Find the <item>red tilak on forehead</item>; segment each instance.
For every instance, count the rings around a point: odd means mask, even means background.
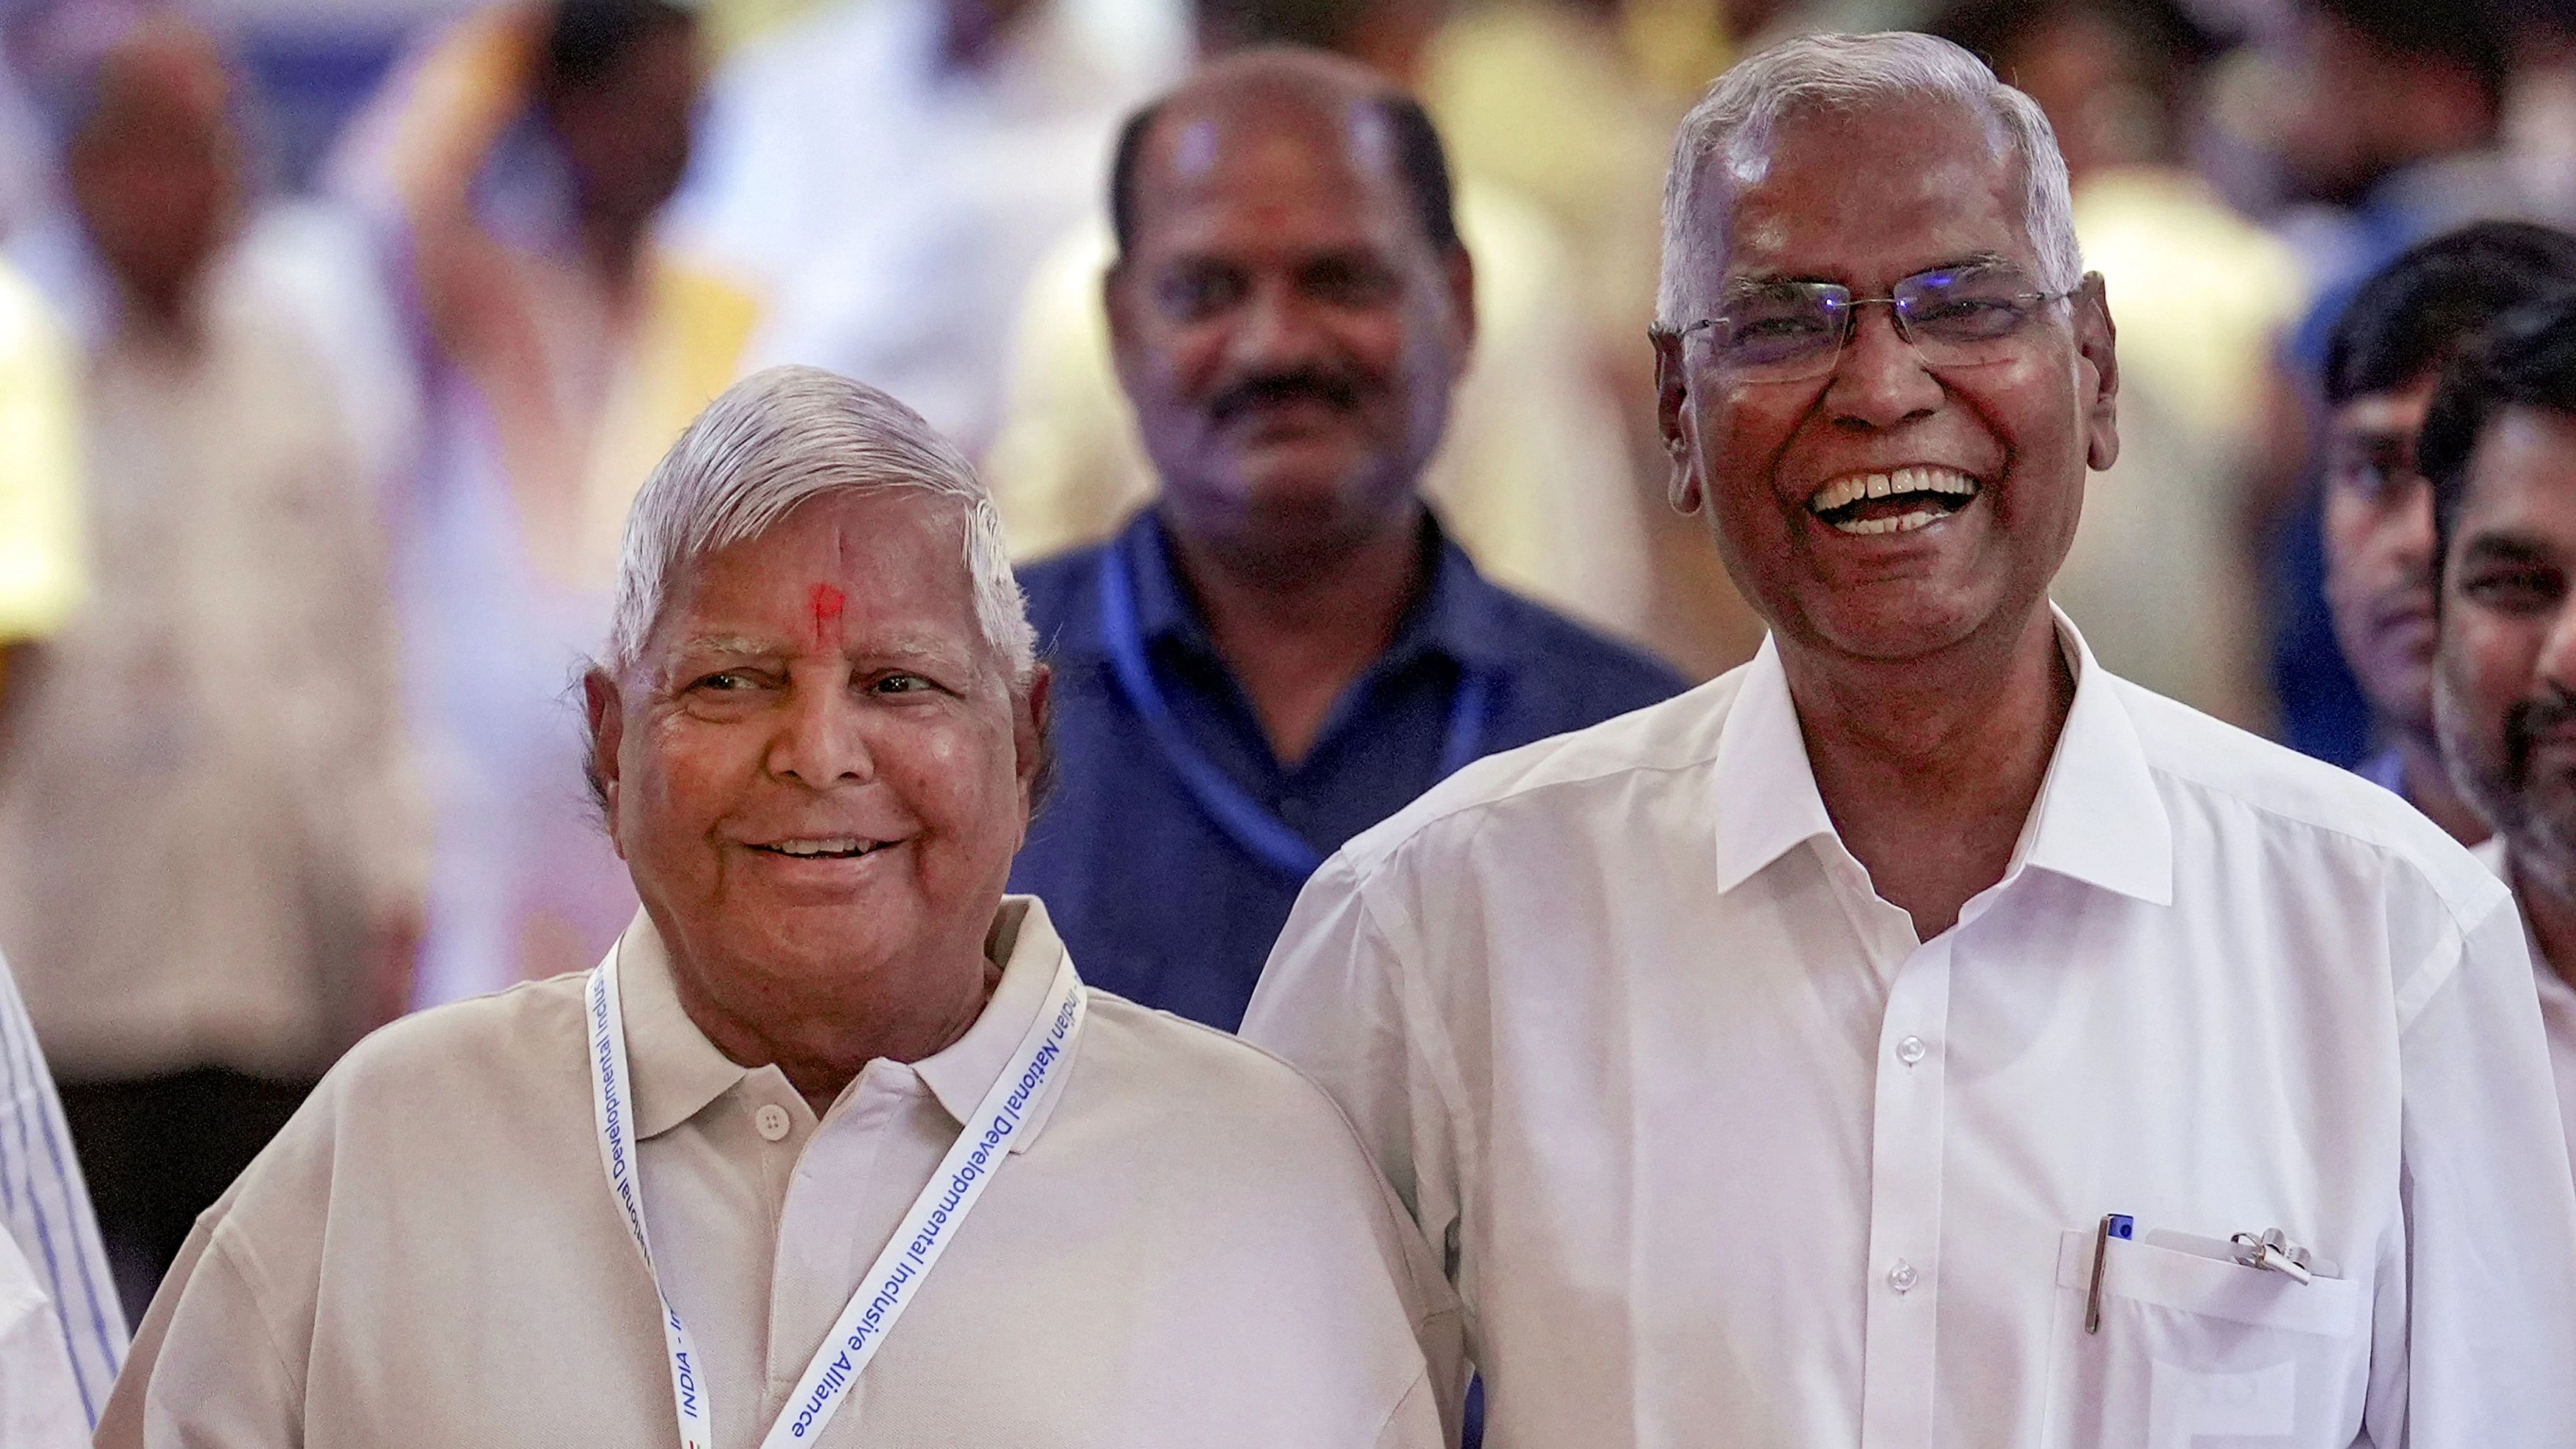
[[[836,588],[827,584],[818,584],[813,587],[811,604],[817,642],[826,642],[828,629],[842,616],[846,597]]]

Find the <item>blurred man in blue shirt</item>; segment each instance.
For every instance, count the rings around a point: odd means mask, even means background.
[[[1324,856],[1472,758],[1594,723],[1677,693],[1683,681],[1664,664],[1485,582],[1418,496],[1473,340],[1472,263],[1454,227],[1447,162],[1421,107],[1367,70],[1314,53],[1263,50],[1212,66],[1132,119],[1116,152],[1110,193],[1119,257],[1104,282],[1118,369],[1161,481],[1161,498],[1109,542],[1022,570],[1033,618],[1054,667],[1055,791],[1018,860],[1011,888],[1042,895],[1069,944],[1108,989],[1225,1029],[1234,1028],[1299,889]]]

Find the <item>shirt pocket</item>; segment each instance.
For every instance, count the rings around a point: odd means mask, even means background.
[[[2063,1233],[2058,1261],[2044,1449],[2292,1449],[2347,1444],[2355,1431],[2367,1344],[2362,1315],[2363,1287],[2354,1281],[2319,1277],[2304,1285],[2284,1274],[2117,1238],[2105,1241],[2099,1332],[2085,1331],[2097,1233],[2074,1229]]]

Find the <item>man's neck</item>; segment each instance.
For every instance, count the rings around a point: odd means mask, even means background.
[[[1336,699],[1388,649],[1427,576],[1429,564],[1418,506],[1347,550],[1293,562],[1236,557],[1167,523],[1177,569],[1196,600],[1215,649],[1253,705],[1277,759],[1293,764],[1311,750]]]
[[[2463,845],[2473,847],[2492,834],[2490,826],[2453,784],[2435,742],[2409,732],[2399,736],[2395,747],[2404,798]]]
[[[684,1012],[728,1059],[747,1068],[775,1064],[820,1117],[871,1061],[918,1062],[955,1044],[974,1026],[1000,979],[1001,968],[978,956],[976,969],[913,974],[912,979],[936,981],[950,989],[871,992],[872,997],[892,997],[820,1007],[798,1002],[730,1003],[701,988],[697,972],[673,959],[672,979]]]
[[[1974,638],[1933,657],[1891,665],[1820,656],[1784,645],[1782,656],[1818,791],[1844,845],[1867,871],[1877,894],[1910,914],[1919,939],[1928,940],[1953,926],[1968,899],[2001,880],[2041,788],[2074,696],[2075,680],[2056,639],[2053,618],[2043,606],[2024,626],[1997,639]]]
[[[2536,865],[2528,852],[2509,846],[2507,875],[2528,926],[2539,964],[2576,984],[2576,880],[2563,872]]]

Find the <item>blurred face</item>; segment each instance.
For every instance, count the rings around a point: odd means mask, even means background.
[[[1396,172],[1393,135],[1372,105],[1250,92],[1240,88],[1195,101],[1183,97],[1155,124],[1134,178],[1136,237],[1107,284],[1119,371],[1163,482],[1163,507],[1179,529],[1242,557],[1294,560],[1328,555],[1412,515],[1415,484],[1441,438],[1451,391],[1466,361],[1472,328],[1471,278],[1463,253],[1435,250]]]
[[[2079,8],[2066,8],[2034,28],[2005,62],[2004,74],[2041,106],[2056,134],[2069,170],[2078,185],[2101,169],[2155,160],[2164,145],[2162,102],[2153,85],[2154,74],[2135,37],[2106,18]]]
[[[593,82],[556,99],[551,122],[575,175],[585,208],[638,225],[652,216],[676,192],[690,156],[692,125],[703,79],[695,29],[675,24],[650,29]]]
[[[1887,306],[1864,307],[1832,373],[1800,382],[1731,382],[1714,367],[1707,333],[1658,340],[1662,425],[1675,462],[1674,502],[1686,512],[1706,503],[1735,581],[1785,639],[1830,654],[1877,660],[1918,659],[1991,631],[2025,628],[2074,536],[2087,464],[2105,468],[2114,456],[2112,330],[2095,278],[2072,301],[2039,308],[2000,361],[1937,370],[1896,334]],[[1883,107],[1851,115],[1791,118],[1775,133],[1768,171],[1749,185],[1711,176],[1695,223],[1720,239],[1717,274],[1695,280],[1701,299],[1786,280],[1838,283],[1858,297],[1884,297],[1899,280],[1936,269],[1990,263],[2040,276],[2024,227],[2015,163],[1996,155],[1983,124],[1962,110]]]
[[[593,674],[589,699],[614,840],[680,972],[704,998],[741,1021],[887,998],[928,975],[976,964],[1027,821],[1041,704],[1017,691],[976,626],[958,506],[924,493],[827,496],[801,506],[765,534],[709,557],[674,594],[638,664],[621,681]]]
[[[2457,784],[2507,839],[2518,867],[2541,866],[2565,881],[2576,879],[2576,416],[2514,407],[2492,420],[2471,457],[2464,499],[2444,571],[2436,701],[2441,745]]]
[[[2327,570],[2326,589],[2338,640],[2381,722],[2391,729],[2424,738],[2431,730],[2431,681],[2436,635],[2432,578],[2435,542],[2430,487],[2417,471],[2415,448],[2436,381],[2430,373],[2400,389],[2357,397],[2337,410],[2330,423],[2323,518]]]
[[[242,163],[229,115],[230,85],[218,56],[200,40],[183,34],[150,32],[126,43],[101,64],[98,104],[72,142],[67,159],[73,200],[102,261],[126,288],[152,305],[172,309],[190,293],[229,235],[240,200]]]

